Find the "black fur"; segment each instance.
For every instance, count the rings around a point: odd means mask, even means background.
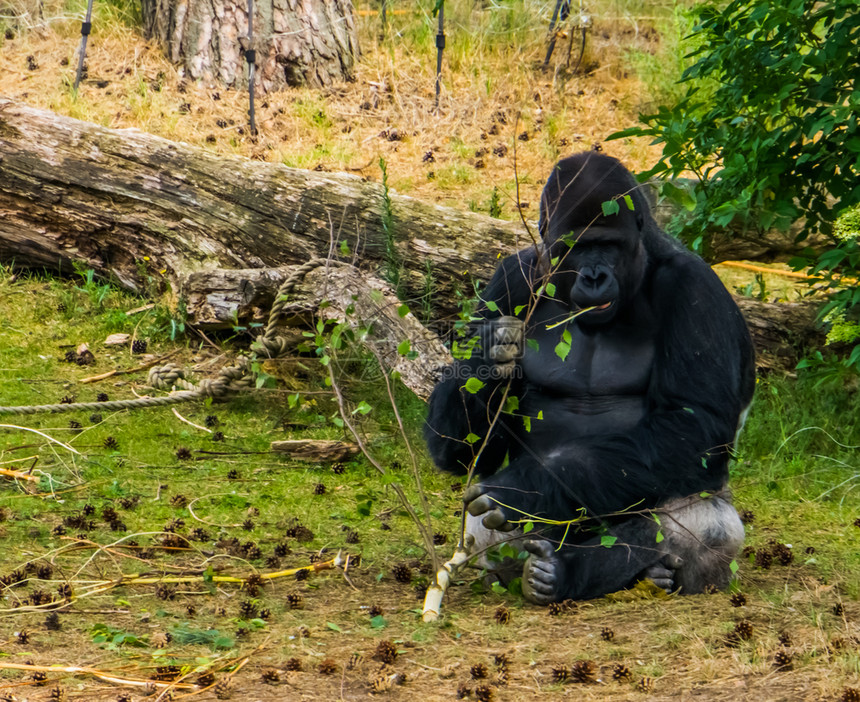
[[[586,510],[592,527],[569,531],[557,556],[560,582],[552,598],[595,596],[629,582],[666,553],[655,545],[656,529],[631,526],[655,521],[630,513],[657,508],[673,498],[722,491],[728,478],[728,461],[742,412],[751,402],[754,384],[754,357],[749,334],[738,308],[709,266],[658,229],[635,179],[616,159],[592,151],[562,160],[548,179],[542,197],[540,218],[541,244],[504,259],[483,294],[485,305],[475,330],[482,342],[472,357],[451,367],[432,395],[425,434],[432,457],[442,470],[465,473],[488,432],[505,390],[519,401],[515,414],[501,414],[476,462],[483,493],[499,504],[508,520],[521,519],[523,513],[556,520],[571,519]],[[538,339],[538,348],[526,346],[511,379],[499,377],[489,353],[498,316],[526,317],[525,338]],[[624,559],[599,548],[582,549],[597,538],[595,530],[623,532],[625,542],[641,555]],[[572,335],[572,348],[564,362],[555,350],[565,328]],[[552,330],[546,328],[591,305],[598,308]],[[463,388],[469,376],[481,378],[485,386],[474,395]],[[615,198],[619,213],[604,216],[602,204]],[[549,283],[555,295],[535,297],[536,290]],[[559,529],[544,529],[544,538],[560,540]],[[699,589],[710,583],[692,582],[686,589]],[[475,442],[464,441],[470,433],[481,438]],[[530,432],[522,415],[531,416]]]

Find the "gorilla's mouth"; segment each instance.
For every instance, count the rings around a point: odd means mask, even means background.
[[[601,305],[597,305],[592,307],[592,310],[596,311],[600,311],[608,309],[614,304],[614,301],[610,300],[610,301],[605,303]]]

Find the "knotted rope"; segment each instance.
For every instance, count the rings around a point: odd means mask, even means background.
[[[154,389],[169,390],[181,388],[167,396],[157,397],[146,397],[124,400],[99,402],[66,403],[26,406],[0,406],[0,415],[9,414],[25,415],[50,412],[55,413],[74,411],[112,411],[172,405],[207,397],[222,399],[241,391],[255,387],[252,364],[253,357],[238,356],[234,365],[224,367],[215,378],[205,378],[196,383],[185,378],[185,371],[173,363],[151,368],[148,375],[147,384]],[[314,257],[291,272],[277,291],[264,332],[255,341],[252,347],[264,351],[267,358],[278,358],[287,351],[289,341],[277,333],[277,327],[287,307],[288,296],[299,282],[311,271],[326,264],[326,260]]]

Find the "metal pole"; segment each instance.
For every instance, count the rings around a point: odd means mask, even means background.
[[[255,62],[256,54],[253,42],[253,12],[254,14],[253,0],[248,0],[248,48],[245,53],[246,60],[249,67],[249,111],[250,131],[252,136],[257,136],[257,131],[255,121],[254,88],[255,84]]]
[[[74,86],[75,94],[77,92],[82,76],[85,59],[88,36],[90,34],[93,0],[88,0],[85,22],[82,22],[81,30],[81,43],[79,53],[79,59]]]
[[[440,105],[441,77],[443,53],[445,46],[444,21],[444,1],[440,1],[438,7],[439,7],[438,16],[438,29],[436,37],[437,57],[436,83],[435,88],[435,111],[439,111]]]
[[[549,43],[546,56],[542,68],[544,71],[548,67],[556,42],[556,33],[555,33],[557,22],[562,11],[562,6],[567,3],[569,7],[569,0],[557,0],[548,30],[549,36]]]

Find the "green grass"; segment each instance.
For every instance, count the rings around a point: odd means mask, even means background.
[[[789,629],[801,642],[793,649],[796,669],[834,691],[860,673],[855,648],[828,653],[832,639],[851,635],[832,606],[843,601],[849,617],[857,612],[860,543],[857,450],[859,441],[856,397],[850,388],[820,388],[809,382],[777,378],[761,380],[731,475],[738,508],[753,512],[746,543],[758,550],[774,539],[791,544],[795,563],[763,570],[742,557],[737,589],[747,594],[748,604],[739,611],[727,605],[727,595],[585,603],[572,616],[550,618],[513,595],[484,592],[470,573],[445,603],[442,623],[421,624],[415,587],[426,583],[428,557],[416,530],[389,487],[363,457],[347,462],[339,475],[326,463],[303,463],[269,452],[270,441],[287,438],[345,438],[322,367],[311,354],[263,367],[279,382],[224,402],[198,401],[175,407],[183,419],[224,434],[223,442],[181,420],[168,408],[103,413],[100,421],[88,412],[1,417],[0,468],[32,471],[43,478],[37,488],[4,478],[0,486],[0,577],[32,563],[54,565],[48,581],[31,571],[26,585],[6,589],[0,624],[9,639],[24,627],[43,643],[45,613],[11,614],[8,610],[40,591],[54,593],[66,581],[84,595],[88,582],[138,573],[245,575],[306,566],[341,551],[362,555],[347,584],[336,572],[325,571],[303,582],[277,577],[253,601],[270,612],[268,621],[247,619],[239,606],[250,597],[237,585],[196,582],[178,585],[169,599],[159,599],[155,584],[116,588],[77,600],[53,648],[37,647],[36,662],[82,662],[109,657],[144,676],[167,659],[189,671],[222,671],[268,640],[266,648],[244,673],[241,694],[253,695],[261,670],[300,656],[306,671],[293,683],[310,695],[339,684],[312,672],[324,657],[344,665],[355,650],[370,656],[377,642],[388,637],[424,667],[465,666],[510,650],[520,672],[585,658],[599,661],[604,679],[611,681],[611,663],[626,662],[640,676],[654,677],[663,693],[678,685],[720,685],[740,677],[770,675],[779,631]],[[147,351],[208,376],[248,343],[247,334],[225,334],[216,348],[192,336],[176,335],[178,314],[164,305],[126,316],[145,302],[81,273],[66,281],[45,275],[13,276],[0,270],[0,372],[4,405],[54,403],[66,395],[93,402],[101,391],[114,401],[144,392],[145,370],[83,385],[82,378],[139,365],[144,358],[125,348],[109,351],[100,342],[119,330],[149,342]],[[354,414],[374,454],[418,504],[407,453],[376,371],[363,356],[345,352],[332,361],[351,408],[364,400],[373,410]],[[425,405],[401,387],[396,398],[418,457],[435,530],[450,539],[437,553],[447,559],[458,524],[456,481],[432,470],[419,436]],[[412,693],[439,700],[453,695],[458,680],[427,678],[415,667]],[[184,551],[160,548],[167,526],[188,537],[196,527],[207,534]],[[757,637],[732,649],[723,643],[741,617],[753,622]],[[82,367],[62,361],[65,352],[85,342],[95,352],[96,364]],[[626,699],[622,688],[582,688],[585,699]],[[94,528],[67,527],[63,536],[55,528],[87,508]],[[412,585],[395,584],[390,569],[400,562],[413,566]],[[512,610],[512,624],[495,624],[492,611],[502,602]],[[314,534],[308,542],[286,536],[297,521]],[[548,700],[566,696],[566,685],[544,685]],[[114,508],[122,524],[112,531],[103,513]],[[35,429],[77,450],[78,455],[26,429]],[[613,643],[599,641],[604,625],[616,630]],[[384,616],[373,624],[368,607],[382,604]],[[291,609],[287,594],[302,594],[302,609]],[[22,662],[27,647],[11,647],[12,662]],[[290,550],[275,563],[269,559],[285,541]],[[155,643],[164,631],[175,638],[165,649]],[[773,694],[778,696],[782,678],[770,678]],[[369,690],[345,672],[354,690]]]

